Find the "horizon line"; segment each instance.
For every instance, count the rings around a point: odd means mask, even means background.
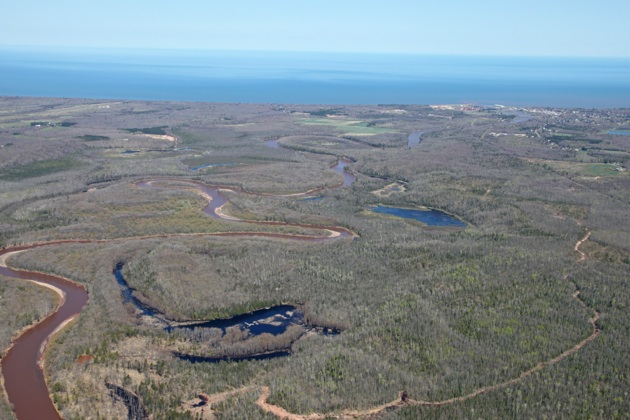
[[[324,54],[379,55],[414,56],[453,57],[501,58],[574,59],[613,59],[630,60],[630,56],[590,55],[584,55],[518,54],[447,52],[448,53],[403,51],[351,51],[329,50],[299,50],[279,49],[275,50],[265,49],[233,49],[211,48],[186,48],[143,46],[127,46],[123,47],[111,46],[81,46],[59,45],[32,45],[0,44],[0,50],[13,50],[22,49],[39,50],[43,49],[54,50],[74,50],[82,53],[96,51],[141,52],[165,52],[190,53],[194,52],[219,53],[274,53],[297,54]]]

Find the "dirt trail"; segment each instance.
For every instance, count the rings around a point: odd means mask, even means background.
[[[589,230],[588,230],[585,236],[575,244],[574,249],[574,251],[579,253],[580,257],[579,261],[587,260],[586,259],[586,254],[579,249],[579,248],[583,243],[589,239],[591,235],[591,231]]]
[[[305,415],[292,413],[283,408],[267,402],[271,392],[268,386],[248,386],[237,389],[211,395],[199,394],[209,411],[208,416],[212,416],[211,406],[234,396],[256,389],[260,390],[260,395],[256,402],[260,409],[281,419],[296,420],[311,420],[329,418],[353,418],[377,415],[388,410],[396,409],[406,406],[428,406],[439,407],[469,400],[483,394],[501,389],[517,383],[549,366],[558,363],[581,349],[599,335],[600,330],[597,324],[599,313],[594,309],[588,306],[580,297],[580,291],[575,284],[576,290],[572,295],[585,309],[593,311],[593,315],[589,321],[593,329],[592,333],[585,339],[552,359],[541,363],[510,380],[478,389],[466,395],[441,401],[427,401],[408,399],[405,390],[393,401],[369,409],[359,410],[345,410],[339,413],[313,413]],[[290,238],[299,238],[297,235],[249,232],[216,233],[158,235],[154,237],[201,236],[239,236],[243,235],[254,236],[264,236]],[[586,260],[586,254],[578,248],[590,238],[591,233],[588,229],[585,236],[576,243],[573,250],[579,254],[578,262]],[[131,239],[129,238],[87,241],[78,240],[54,241],[46,245],[58,243],[87,243],[114,242]],[[332,234],[328,238],[334,238],[341,235],[338,229],[319,227],[328,231]],[[9,252],[0,259],[0,265],[5,267]],[[205,419],[205,409],[201,412]],[[60,326],[56,331],[64,327]]]
[[[291,413],[285,409],[267,402],[270,395],[270,389],[266,386],[258,386],[261,393],[256,403],[263,411],[272,414],[281,419],[292,420],[310,420],[330,418],[348,419],[372,416],[380,414],[388,410],[397,409],[406,406],[417,406],[438,407],[466,401],[487,393],[495,391],[518,383],[547,367],[558,363],[577,352],[597,337],[601,333],[597,323],[600,315],[598,311],[588,306],[580,297],[580,291],[574,283],[576,290],[572,295],[584,308],[593,312],[593,316],[589,320],[593,330],[589,336],[575,345],[554,358],[538,364],[532,368],[521,373],[518,377],[493,385],[480,388],[469,394],[440,401],[428,401],[416,400],[407,398],[406,392],[402,391],[396,400],[368,409],[360,410],[345,410],[340,413],[313,413],[305,415]],[[586,256],[584,252],[580,251],[580,246],[589,239],[591,232],[587,231],[586,235],[575,244],[574,250],[580,254],[579,262],[585,260]],[[245,387],[231,393],[242,392],[252,389],[251,387]]]
[[[184,410],[203,420],[214,419],[215,417],[212,406],[228,400],[230,398],[255,389],[255,387],[250,386],[210,395],[204,394],[203,393],[199,394],[198,398],[193,399],[184,403]]]

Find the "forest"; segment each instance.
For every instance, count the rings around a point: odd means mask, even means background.
[[[84,285],[90,298],[78,317],[54,335],[45,350],[45,377],[52,402],[63,419],[130,418],[388,418],[626,418],[630,412],[630,284],[630,137],[608,133],[630,124],[630,109],[608,110],[401,105],[343,106],[195,103],[0,97],[0,248],[64,241],[22,251],[5,259],[10,268],[54,274]],[[53,292],[24,280],[0,276],[0,351],[3,357],[22,331],[55,310],[60,301]],[[256,333],[252,325],[187,329],[182,326],[239,316],[279,305],[294,307],[299,320],[281,333]],[[376,205],[419,210],[434,209],[464,222],[465,227],[442,226],[375,212]],[[10,400],[0,385],[0,418],[14,418]],[[134,300],[127,300],[113,272],[119,266]],[[335,167],[341,158],[347,160],[351,186]],[[258,323],[277,327],[278,317]],[[221,196],[226,202],[220,208],[211,207]]]

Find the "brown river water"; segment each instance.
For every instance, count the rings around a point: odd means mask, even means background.
[[[84,286],[58,276],[0,266],[0,275],[28,281],[34,281],[50,286],[64,294],[56,311],[40,322],[24,332],[13,342],[12,346],[1,360],[1,368],[6,393],[18,419],[31,420],[31,419],[44,420],[61,418],[51,400],[43,369],[44,351],[51,337],[79,314],[88,301],[88,293]],[[215,236],[259,236],[312,241],[324,241],[355,236],[350,230],[340,227],[314,226],[276,222],[258,222],[244,221],[223,215],[220,208],[229,201],[220,193],[220,189],[245,192],[239,188],[210,186],[196,181],[172,179],[168,180],[140,181],[136,186],[158,188],[163,182],[173,181],[196,188],[211,202],[202,210],[211,217],[230,220],[234,222],[302,227],[329,231],[330,236],[299,236],[276,233],[224,233]],[[0,259],[7,254],[18,251],[26,251],[34,248],[69,243],[87,243],[108,241],[68,240],[61,240],[45,243],[13,247],[0,250]],[[345,180],[335,188],[339,188],[351,185],[356,178],[343,169],[351,162],[340,160],[332,169],[341,174]],[[304,193],[291,195],[297,197],[308,196],[324,189],[319,189]]]
[[[43,352],[50,338],[60,326],[77,316],[88,301],[88,293],[83,286],[60,277],[41,273],[4,267],[0,267],[0,274],[9,277],[26,280],[32,280],[55,287],[61,291],[64,295],[57,310],[53,314],[23,333],[13,344],[1,363],[5,389],[18,419],[39,419],[44,420],[60,418],[50,398],[43,371]],[[0,251],[0,257],[10,252],[31,249],[39,245],[10,248]]]

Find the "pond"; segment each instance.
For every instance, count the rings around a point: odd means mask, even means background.
[[[408,136],[408,147],[410,148],[419,144],[421,140],[421,136],[429,131],[425,130],[422,130],[424,131],[418,131],[413,133]]]
[[[134,296],[134,290],[128,284],[122,274],[124,263],[118,263],[114,268],[113,273],[119,286],[124,303],[133,305],[137,311],[136,318],[148,321],[148,325],[159,326],[169,333],[180,331],[185,332],[179,336],[189,338],[202,337],[205,331],[216,329],[220,331],[221,339],[225,338],[229,329],[237,328],[248,336],[253,337],[263,334],[278,336],[287,332],[290,327],[299,326],[301,330],[300,334],[291,341],[288,346],[274,351],[260,353],[254,351],[234,356],[215,356],[211,357],[174,352],[173,355],[179,359],[195,363],[216,363],[228,361],[265,360],[290,355],[293,342],[309,331],[326,336],[336,335],[341,332],[334,328],[321,327],[306,324],[302,312],[292,305],[278,305],[253,311],[228,318],[216,319],[205,321],[175,322],[168,319],[158,310],[144,303]]]
[[[279,140],[267,140],[262,143],[266,146],[276,149],[282,148],[281,147],[279,143]]]
[[[373,212],[395,216],[397,217],[419,221],[429,226],[442,227],[466,227],[466,223],[449,214],[439,210],[433,209],[415,209],[401,208],[379,205],[371,209]]]

